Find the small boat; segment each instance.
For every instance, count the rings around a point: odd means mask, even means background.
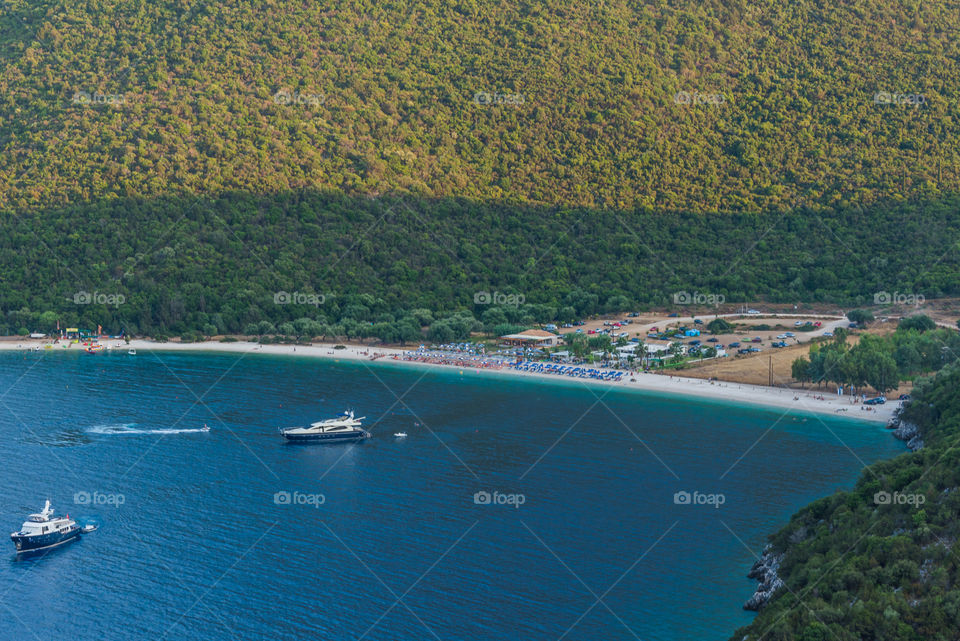
[[[327,443],[361,441],[371,437],[371,433],[361,428],[361,422],[365,417],[355,418],[352,411],[345,411],[339,416],[312,423],[307,427],[296,427],[280,429],[280,433],[290,442],[323,442]]]
[[[11,533],[11,538],[17,549],[17,553],[34,552],[59,546],[78,539],[83,531],[71,517],[54,516],[50,501],[46,500],[44,509],[39,513],[29,515],[28,520],[24,522],[20,531]]]
[[[85,351],[90,354],[97,354],[104,351],[105,347],[101,344],[94,344],[87,347]]]
[[[137,353],[135,348],[130,348],[128,351],[128,355],[136,355],[136,353]]]
[[[405,432],[398,432],[393,435],[397,438],[405,438],[407,437],[407,433]]]
[[[200,431],[205,432],[209,432],[210,430],[209,426],[206,424],[204,424]]]

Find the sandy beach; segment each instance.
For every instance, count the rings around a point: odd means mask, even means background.
[[[840,397],[825,388],[821,391],[815,389],[797,390],[647,373],[625,375],[619,382],[576,378],[559,375],[520,371],[506,366],[479,368],[464,364],[446,365],[403,359],[403,355],[411,350],[392,348],[348,345],[341,349],[334,349],[334,344],[290,345],[265,345],[243,341],[223,343],[214,341],[196,343],[158,342],[136,339],[127,344],[122,340],[110,339],[101,341],[109,350],[146,352],[201,351],[231,353],[271,354],[371,362],[387,362],[394,365],[414,367],[435,367],[490,375],[533,377],[539,380],[598,386],[612,386],[622,389],[632,389],[667,395],[689,396],[778,409],[796,414],[831,415],[874,423],[887,423],[900,402],[892,401],[867,411],[859,404],[852,403],[849,396]],[[37,350],[48,351],[83,350],[82,346],[75,344],[65,348],[62,343],[45,348],[49,341],[24,339],[0,340],[0,350]]]

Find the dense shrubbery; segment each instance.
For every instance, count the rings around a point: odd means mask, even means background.
[[[960,625],[960,565],[955,548],[960,534],[960,399],[960,368],[952,364],[917,387],[903,417],[919,422],[926,444],[922,450],[867,467],[852,492],[840,492],[812,503],[797,513],[786,527],[770,539],[775,551],[787,551],[778,573],[790,589],[781,589],[751,624],[732,635],[732,641],[781,641],[885,639],[889,641],[954,640]]]

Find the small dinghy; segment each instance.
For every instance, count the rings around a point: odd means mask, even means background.
[[[398,432],[393,435],[397,438],[405,438],[407,437],[407,433],[405,432]]]

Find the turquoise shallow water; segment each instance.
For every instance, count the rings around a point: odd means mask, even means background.
[[[39,559],[17,560],[11,542],[0,568],[0,639],[31,638],[31,632],[97,639],[464,639],[724,639],[753,616],[740,609],[756,585],[744,576],[766,538],[802,504],[853,483],[862,465],[904,451],[885,429],[857,422],[568,384],[562,385],[444,370],[255,355],[144,353],[137,354],[0,354],[0,478],[3,482],[0,517],[11,532],[49,497],[58,511],[102,524],[99,531]],[[374,438],[359,446],[292,446],[282,443],[275,429],[336,413],[349,406],[366,416]],[[722,496],[722,506],[674,503],[677,492]]]

